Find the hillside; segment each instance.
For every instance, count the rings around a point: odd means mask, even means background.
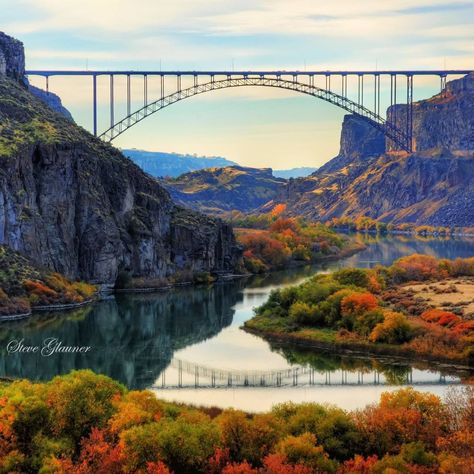
[[[248,213],[253,212],[266,203],[270,202],[285,189],[286,180],[273,177],[271,169],[248,168],[236,166],[232,167],[206,169],[185,174],[175,179],[169,179],[162,182],[175,201],[183,205],[211,214],[220,214],[236,210]]]
[[[231,228],[223,222],[177,207],[160,184],[110,145],[105,144],[48,107],[26,89],[22,79],[24,61],[22,44],[3,35],[0,42],[0,49],[9,52],[3,56],[12,60],[5,69],[6,74],[0,74],[0,242],[18,251],[43,266],[72,278],[80,278],[90,281],[113,284],[121,271],[142,278],[162,278],[181,272],[231,272],[239,264],[241,251],[237,245]]]

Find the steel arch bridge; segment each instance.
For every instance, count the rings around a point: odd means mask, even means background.
[[[49,80],[51,76],[91,76],[92,82],[93,134],[106,141],[110,142],[129,129],[151,115],[171,105],[187,98],[215,90],[251,86],[278,88],[302,93],[328,102],[361,118],[384,133],[394,147],[409,152],[413,151],[413,79],[418,76],[437,76],[440,81],[441,90],[445,89],[447,76],[459,76],[469,74],[471,70],[394,71],[238,71],[95,71],[30,70],[25,72],[29,76],[43,76],[46,80],[46,90],[49,94]],[[97,79],[101,76],[109,76],[110,124],[108,130],[98,133]],[[115,120],[115,96],[114,79],[117,75],[126,77],[126,111],[125,117]],[[407,98],[402,103],[404,107],[399,113],[397,107],[392,108],[388,118],[381,113],[381,78],[389,78],[391,84],[382,92],[387,95],[390,90],[390,100],[385,101],[392,106],[397,104],[397,92],[402,81],[403,94]],[[131,77],[143,77],[143,102],[132,112]],[[148,80],[158,76],[160,87],[158,96],[149,101],[148,94]],[[351,95],[348,91],[348,80],[351,76],[357,78]],[[334,80],[340,80],[340,85],[335,92]],[[191,80],[191,83],[183,87],[183,80]],[[367,96],[372,97],[369,108]],[[322,79],[322,84],[317,85],[316,81]],[[168,83],[171,78],[172,83],[171,90]],[[168,89],[164,86],[166,78]]]

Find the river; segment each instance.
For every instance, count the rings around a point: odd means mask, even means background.
[[[315,265],[220,283],[210,287],[183,287],[157,293],[117,295],[87,307],[64,313],[39,313],[27,320],[3,323],[0,327],[0,375],[42,380],[76,369],[88,368],[113,377],[133,389],[151,388],[161,398],[196,404],[240,408],[251,411],[267,410],[276,403],[287,401],[313,401],[335,404],[347,409],[361,407],[378,399],[381,392],[395,389],[401,384],[413,384],[418,389],[442,395],[465,374],[440,367],[376,358],[342,357],[331,354],[310,352],[292,347],[280,347],[242,330],[241,325],[254,314],[252,309],[265,301],[272,289],[299,283],[316,272],[326,272],[342,266],[371,267],[377,263],[388,264],[401,256],[418,252],[445,258],[469,257],[474,255],[474,240],[429,238],[358,236],[369,245],[366,250],[344,260],[323,265]],[[83,354],[55,353],[47,357],[34,353],[7,353],[6,347],[10,340],[23,340],[25,345],[41,347],[46,338],[55,338],[65,346],[90,346],[90,350]],[[269,386],[278,372],[283,379],[280,383]]]

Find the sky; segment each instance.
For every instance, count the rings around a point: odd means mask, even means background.
[[[0,30],[21,40],[25,45],[27,69],[83,69],[188,70],[233,69],[237,70],[292,69],[304,70],[359,69],[474,69],[474,1],[447,0],[251,0],[0,0]],[[319,166],[337,154],[343,111],[335,106],[309,96],[277,89],[245,88],[216,91],[183,101],[155,114],[127,131],[113,142],[119,147],[226,157],[246,166],[285,168],[300,166]],[[51,78],[50,89],[59,95],[78,123],[90,129],[92,121],[91,96],[91,80],[83,78]],[[99,79],[99,131],[108,129],[108,80]],[[415,99],[430,97],[439,90],[439,79],[420,79],[415,85]],[[125,81],[116,80],[116,118],[124,114]],[[133,105],[138,106],[142,92],[138,80],[132,82]],[[158,85],[150,81],[149,98],[157,93]],[[32,78],[32,83],[44,88],[44,80]],[[382,82],[382,96],[388,85]]]

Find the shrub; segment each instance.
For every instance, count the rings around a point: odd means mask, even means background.
[[[392,266],[392,270],[395,281],[422,281],[440,277],[448,275],[440,270],[438,260],[432,256],[417,254],[412,255],[403,257],[397,260]]]
[[[275,452],[284,456],[291,464],[302,464],[312,468],[320,472],[331,473],[336,472],[336,463],[330,460],[322,447],[316,445],[316,436],[310,433],[303,433],[302,435],[296,436],[288,436],[283,440],[279,442],[275,448]]]
[[[369,336],[369,340],[373,342],[379,342],[391,344],[401,344],[410,340],[412,333],[411,327],[405,315],[397,312],[384,310],[383,314],[384,318],[383,322],[377,324]]]
[[[356,318],[353,324],[353,328],[359,335],[363,336],[368,337],[376,326],[384,321],[384,313],[382,309],[378,308],[373,310],[365,312],[358,316]]]
[[[367,288],[369,284],[369,277],[366,270],[355,268],[345,268],[340,270],[339,270],[333,274],[333,278],[337,281],[343,285],[351,285],[363,288]]]
[[[453,313],[439,309],[429,309],[431,310],[424,311],[421,315],[421,319],[428,322],[437,324],[441,326],[451,326],[458,323],[462,320]]]
[[[314,325],[318,323],[316,315],[315,307],[303,302],[297,301],[290,306],[289,313],[289,317],[293,320],[299,324],[306,325]]]
[[[341,312],[343,316],[354,316],[361,315],[368,311],[374,310],[378,305],[378,299],[374,295],[369,292],[357,292],[352,294],[345,297],[341,302]]]

